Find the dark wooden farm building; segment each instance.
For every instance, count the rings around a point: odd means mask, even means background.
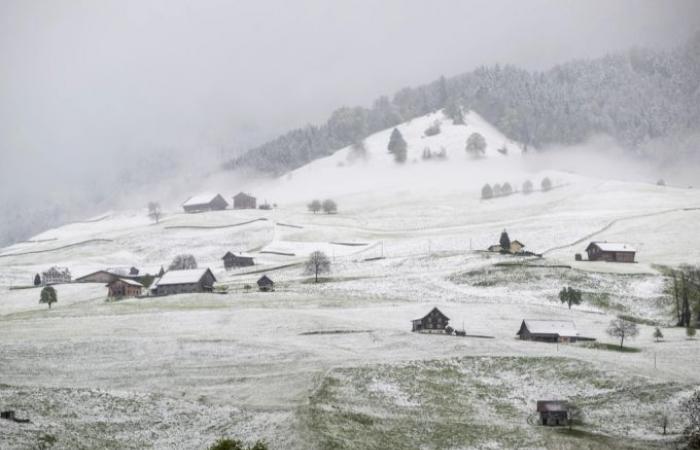
[[[263,275],[257,282],[258,287],[260,291],[266,292],[273,291],[274,289],[274,283],[267,275]]]
[[[551,400],[549,401],[537,401],[537,411],[540,416],[540,421],[542,425],[551,426],[564,426],[568,425],[569,407],[567,401]]]
[[[530,340],[544,342],[575,342],[578,340],[592,340],[589,338],[580,337],[575,327],[574,322],[570,321],[548,320],[523,320],[520,328],[517,334],[522,340]]]
[[[108,290],[108,296],[111,298],[134,297],[140,296],[142,293],[143,285],[136,281],[128,279],[117,279],[107,284]]]
[[[203,269],[179,270],[172,270],[167,272],[151,286],[152,293],[156,295],[166,295],[186,293],[209,292],[213,292],[213,284],[217,281],[209,268]]]
[[[252,255],[241,253],[233,253],[229,251],[223,256],[224,266],[227,269],[242,267],[253,266],[254,264],[254,260]]]
[[[93,272],[75,279],[75,282],[86,283],[110,283],[119,279],[127,279],[139,281],[143,281],[145,277],[159,277],[163,275],[164,271],[162,266],[155,267],[141,269],[134,267],[110,268]]]
[[[228,206],[228,202],[219,194],[199,194],[201,195],[194,196],[185,201],[182,206],[185,212],[191,213],[220,210],[225,210]]]
[[[419,319],[412,320],[412,331],[421,331],[425,330],[429,331],[434,330],[444,330],[449,322],[449,318],[436,307],[435,307],[425,316]]]
[[[233,197],[233,209],[256,209],[256,198],[249,194],[242,192],[240,192]]]
[[[589,261],[597,261],[618,262],[633,263],[635,259],[636,250],[627,244],[621,243],[597,242],[591,242],[585,250],[587,252]]]

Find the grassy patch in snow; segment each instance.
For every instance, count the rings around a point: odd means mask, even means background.
[[[636,353],[641,352],[641,348],[626,346],[620,347],[620,345],[616,344],[597,342],[588,342],[582,344],[582,346],[593,349],[622,352],[625,353]]]
[[[682,386],[670,384],[661,387],[639,377],[623,377],[599,371],[586,363],[564,358],[469,357],[430,361],[416,361],[403,364],[337,368],[327,374],[300,413],[303,435],[310,448],[328,449],[503,448],[617,449],[646,448],[658,445],[662,439],[649,429],[649,420],[658,409],[683,390]],[[535,425],[535,402],[542,399],[567,399],[576,403],[584,412],[583,423],[573,432]]]

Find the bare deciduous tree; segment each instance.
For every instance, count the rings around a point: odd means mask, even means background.
[[[307,205],[308,210],[314,213],[314,214],[318,213],[322,208],[321,200],[315,199]]]
[[[197,268],[197,264],[196,260],[193,255],[189,254],[182,254],[176,256],[173,260],[169,267],[169,270],[184,270],[195,269]]]
[[[306,263],[305,268],[305,274],[313,274],[315,277],[315,282],[318,282],[318,275],[322,273],[326,273],[330,271],[330,261],[324,253],[320,251],[314,251],[309,257]]]
[[[157,225],[162,215],[160,204],[157,202],[149,202],[148,205],[148,215]]]
[[[333,214],[337,213],[337,205],[335,201],[330,199],[327,199],[323,201],[322,206],[323,211],[327,214]]]
[[[638,328],[636,323],[619,318],[611,321],[609,326],[606,332],[611,336],[620,338],[620,348],[623,348],[625,338],[633,338],[637,336],[639,332]]]

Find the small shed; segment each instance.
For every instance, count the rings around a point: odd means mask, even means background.
[[[223,210],[228,207],[228,202],[219,194],[200,194],[189,198],[182,206],[185,212],[192,213],[210,211]]]
[[[274,283],[267,275],[263,275],[257,282],[258,287],[260,291],[265,292],[274,291]]]
[[[623,243],[599,242],[591,242],[585,250],[587,252],[589,261],[596,261],[619,262],[631,263],[635,262],[636,249],[627,244]]]
[[[41,277],[41,281],[43,285],[49,285],[63,283],[70,283],[72,278],[69,269],[65,267],[58,267],[54,266],[43,272]]]
[[[253,266],[254,262],[253,256],[248,254],[242,253],[235,253],[228,251],[222,258],[224,262],[224,267],[227,269],[242,267]]]
[[[450,319],[435,306],[428,314],[421,318],[412,320],[412,332],[427,330],[425,331],[443,331],[448,324]]]
[[[523,340],[528,340],[544,342],[575,342],[578,340],[592,340],[589,338],[582,338],[577,331],[573,321],[551,320],[523,320],[520,329],[516,334]]]
[[[167,272],[151,286],[151,291],[156,295],[166,295],[186,293],[200,293],[213,291],[213,284],[217,281],[209,268],[200,268],[202,269],[178,270],[171,270]]]
[[[117,279],[105,285],[108,287],[108,297],[112,298],[133,297],[141,296],[144,286],[140,283],[130,279]]]
[[[568,425],[569,415],[569,406],[566,401],[556,400],[547,400],[543,401],[537,401],[537,411],[540,416],[540,424],[548,426],[564,426]]]
[[[233,197],[233,209],[255,209],[257,204],[256,198],[249,194],[244,192],[240,192]]]

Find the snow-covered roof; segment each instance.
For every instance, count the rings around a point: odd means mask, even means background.
[[[192,206],[208,204],[212,202],[217,196],[221,195],[217,193],[203,193],[191,197],[183,203],[183,206]]]
[[[108,284],[109,285],[110,285],[118,281],[120,281],[126,284],[139,287],[144,287],[142,284],[136,281],[129,279],[120,278]]]
[[[624,243],[600,242],[593,242],[588,246],[594,245],[598,246],[602,251],[621,252],[636,252],[636,249],[629,245]]]
[[[525,325],[531,334],[555,334],[561,336],[579,336],[573,321],[549,320],[524,320]]]
[[[157,283],[160,287],[162,285],[185,284],[196,283],[200,281],[207,271],[211,271],[207,268],[198,268],[200,269],[182,270],[171,270],[167,272],[159,279]]]

